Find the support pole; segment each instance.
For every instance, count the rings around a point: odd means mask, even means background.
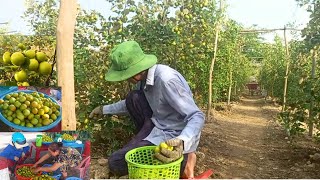
[[[58,84],[62,90],[62,131],[72,131],[76,130],[75,102],[74,78],[73,49],[73,41],[77,10],[77,4],[76,0],[60,0],[60,6],[59,15],[57,27],[57,64],[58,80]]]
[[[312,96],[310,102],[309,118],[308,127],[309,125],[309,130],[308,134],[311,138],[313,135],[313,131],[314,125],[313,121],[315,117],[313,117],[314,98]],[[317,53],[316,48],[314,51],[313,49],[312,58],[312,65],[311,76],[312,80],[315,80],[316,76],[316,63]]]
[[[213,74],[214,66],[216,58],[218,43],[219,34],[220,28],[220,20],[222,19],[219,19],[217,23],[215,36],[214,49],[214,55],[210,66],[209,75],[209,90],[207,110],[206,119],[208,119],[210,118],[212,102],[212,86]],[[222,15],[223,5],[223,0],[220,0],[220,16]]]
[[[282,112],[285,110],[286,103],[287,89],[288,80],[289,68],[290,59],[289,56],[289,52],[287,40],[286,35],[286,27],[284,27],[284,39],[285,43],[286,55],[285,59],[286,63],[285,81],[284,84],[283,99]]]

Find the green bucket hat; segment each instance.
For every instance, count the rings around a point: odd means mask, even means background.
[[[122,81],[126,80],[143,71],[151,67],[157,63],[157,58],[155,55],[145,54],[144,53],[139,45],[136,41],[127,41],[118,45],[114,48],[112,49],[110,57],[112,62],[111,67],[105,75],[105,80],[110,81]]]

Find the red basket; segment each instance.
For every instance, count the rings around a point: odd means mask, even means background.
[[[21,168],[25,166],[30,166],[30,167],[34,165],[32,164],[21,164],[23,165],[16,166],[15,173],[16,179],[19,180],[32,180],[32,178],[29,178],[23,177],[17,174],[17,169]],[[39,172],[38,175],[39,176],[43,173],[41,172]]]

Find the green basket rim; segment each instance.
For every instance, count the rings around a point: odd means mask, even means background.
[[[167,164],[159,165],[144,165],[133,162],[129,160],[129,155],[130,155],[135,152],[139,150],[149,149],[157,147],[158,146],[144,146],[142,147],[136,148],[129,151],[125,154],[125,159],[127,163],[130,163],[140,168],[150,168],[148,169],[163,168],[170,167],[181,163],[183,160],[183,156],[179,159],[173,162]]]

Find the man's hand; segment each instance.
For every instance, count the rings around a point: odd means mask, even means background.
[[[90,113],[89,118],[93,118],[94,116],[98,116],[98,118],[102,117],[103,113],[103,106],[99,106],[97,107]]]
[[[183,142],[182,140],[177,138],[173,138],[173,139],[168,140],[163,143],[160,144],[160,152],[156,152],[155,155],[156,158],[165,163],[169,163],[178,160],[183,154]]]
[[[16,156],[14,156],[14,160],[17,161],[20,159]]]
[[[23,159],[25,157],[25,153],[23,151],[21,155]]]

